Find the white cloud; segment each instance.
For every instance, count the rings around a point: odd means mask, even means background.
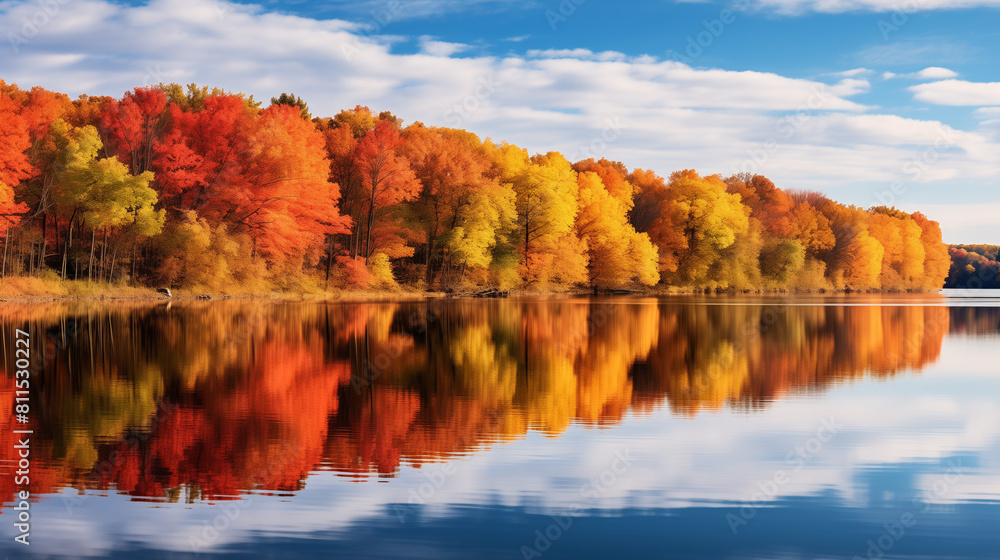
[[[495,13],[513,10],[536,10],[542,8],[542,4],[535,0],[399,0],[392,2],[385,0],[327,0],[325,7],[338,9],[350,14],[356,14],[366,18],[374,18],[373,14],[381,14],[381,18],[393,21],[435,17],[448,13],[467,12],[474,11],[478,13]]]
[[[831,92],[839,96],[848,97],[869,91],[870,87],[870,83],[866,79],[845,78],[830,88]]]
[[[437,57],[450,57],[461,52],[468,50],[471,46],[464,44],[438,41],[426,36],[420,38],[420,43],[421,53]]]
[[[944,79],[958,77],[957,73],[949,69],[941,67],[928,67],[913,73],[901,74],[890,72],[884,72],[881,77],[886,80],[895,78],[928,79]]]
[[[594,51],[584,48],[577,48],[573,49],[547,49],[541,50],[535,49],[527,51],[526,56],[534,58],[567,58],[592,59],[595,55]]]
[[[828,13],[861,12],[890,12],[905,9],[907,14],[916,11],[939,10],[1000,6],[1000,0],[921,0],[904,4],[899,0],[741,0],[735,6],[773,11],[785,15],[798,15],[811,12]],[[539,0],[410,0],[400,3],[401,8],[393,14],[394,19],[433,17],[445,13],[471,11],[491,13],[514,10],[543,10],[558,4]],[[334,0],[328,4],[350,12],[367,15],[387,8],[386,0]],[[712,0],[676,0],[682,3],[706,3]]]
[[[1000,106],[1000,82],[971,82],[952,79],[916,85],[909,88],[914,93],[914,97],[919,100],[939,105],[960,106]]]
[[[1000,7],[1000,0],[922,0],[915,2],[903,3],[898,0],[758,0],[753,3],[753,7],[771,10],[784,15],[799,15],[812,12],[825,13],[870,12],[892,12],[906,10],[905,14],[919,11],[960,9],[978,7]]]
[[[973,111],[972,115],[979,120],[979,126],[978,131],[996,143],[1000,143],[1000,107],[982,107]],[[1000,150],[998,150],[997,159],[1000,160]]]
[[[1000,118],[1000,107],[983,107],[976,109],[972,114],[978,118],[991,119]]]
[[[924,79],[941,79],[954,78],[958,76],[958,74],[950,69],[939,67],[928,67],[912,75],[914,77]]]
[[[871,75],[874,71],[870,69],[861,67],[839,72],[828,74],[832,76],[849,78],[854,77]]]
[[[962,64],[978,54],[977,49],[964,42],[942,39],[938,37],[924,37],[917,39],[896,41],[868,46],[854,53],[853,58],[860,64],[867,67],[919,67],[924,64],[933,63],[937,65],[943,65]]]

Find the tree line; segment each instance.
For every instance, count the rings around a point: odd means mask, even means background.
[[[1000,289],[1000,259],[998,255],[1000,251],[1000,245],[949,245],[949,252],[952,264],[945,284],[945,288],[968,289]]]
[[[637,288],[661,285],[700,289],[935,290],[943,286],[951,261],[938,224],[918,212],[910,214],[884,206],[867,209],[841,204],[819,193],[780,189],[762,175],[702,176],[690,169],[666,177],[606,159],[571,162],[558,152],[533,155],[512,144],[484,139],[464,130],[403,123],[395,115],[359,106],[330,117],[312,117],[305,101],[290,93],[272,99],[267,108],[251,96],[198,86],[162,85],[135,89],[118,98],[82,95],[77,99],[36,87],[26,91],[0,80],[0,233],[3,237],[1,274],[220,290],[284,289],[301,286],[392,289],[402,284],[427,289],[489,287],[530,289]]]

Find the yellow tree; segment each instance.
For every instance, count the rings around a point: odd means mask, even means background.
[[[872,209],[869,224],[869,234],[881,243],[885,251],[879,281],[881,289],[906,290],[919,288],[923,282],[924,258],[924,249],[921,239],[921,229],[909,215],[894,208],[878,207]]]
[[[577,212],[577,192],[576,173],[562,155],[554,152],[529,158],[526,151],[511,145],[503,145],[494,151],[494,157],[502,173],[501,180],[512,184],[515,192],[519,231],[523,243],[521,247],[522,261],[522,276],[528,284],[537,283],[543,285],[552,277],[557,276],[564,283],[584,282],[586,278],[585,262],[580,257],[554,264],[556,252],[562,247],[565,257],[575,257],[571,254],[565,254],[565,247],[575,245],[574,249],[579,249],[579,241],[572,232]],[[553,264],[559,266],[558,274],[553,274]]]
[[[638,234],[628,221],[624,202],[606,189],[600,176],[596,172],[589,171],[578,174],[578,193],[579,210],[576,221],[576,232],[579,238],[585,242],[588,250],[588,266],[589,278],[591,286],[614,287],[636,281],[651,286],[659,280],[656,253],[646,233]]]
[[[55,144],[60,150],[60,161],[56,167],[61,170],[56,177],[56,199],[61,205],[74,208],[74,218],[78,212],[82,221],[92,232],[90,267],[92,276],[96,231],[104,231],[105,241],[102,248],[102,265],[107,251],[107,237],[113,231],[116,235],[110,266],[107,270],[107,280],[112,279],[121,235],[126,234],[136,237],[149,237],[162,232],[166,212],[154,208],[158,199],[157,194],[150,186],[154,173],[146,171],[138,175],[130,174],[127,167],[115,158],[95,159],[101,147],[96,128],[89,126],[74,131],[61,120],[52,125]]]
[[[921,288],[928,291],[939,290],[944,284],[949,272],[951,261],[948,251],[948,247],[942,240],[942,232],[938,222],[930,220],[920,212],[916,212],[910,215],[921,229],[921,240],[925,251],[923,280]]]
[[[766,231],[759,220],[751,217],[748,221],[748,227],[745,233],[738,235],[733,243],[719,252],[718,257],[710,267],[708,277],[699,284],[726,288],[745,289],[762,287],[761,262],[765,255],[765,238],[773,238]],[[790,267],[794,269],[787,274],[792,275],[798,270],[793,260],[783,259],[780,264],[786,268]]]
[[[620,162],[613,162],[603,158],[597,162],[592,158],[574,163],[573,169],[579,173],[592,172],[597,174],[608,193],[620,202],[626,211],[631,211],[634,205],[633,198],[635,187],[629,182],[627,168]]]
[[[404,150],[421,185],[421,194],[413,206],[426,235],[426,276],[429,283],[434,279],[435,264],[440,263],[440,269],[458,264],[464,273],[466,267],[486,270],[492,263],[492,252],[505,233],[513,230],[516,215],[514,191],[510,183],[501,182],[494,171],[488,151],[476,135],[461,130],[428,128],[418,123],[406,128]]]
[[[879,277],[886,248],[869,234],[870,214],[853,206],[846,206],[826,199],[817,209],[827,218],[835,237],[834,246],[820,254],[826,265],[827,276],[833,287],[837,289],[868,290],[879,287]]]
[[[844,287],[860,290],[869,290],[881,287],[879,280],[885,251],[884,246],[876,239],[870,236],[867,231],[860,231],[850,245],[850,258],[843,275]]]
[[[658,244],[661,256],[666,255],[666,263],[676,263],[676,268],[667,270],[678,283],[697,286],[719,284],[711,278],[711,268],[719,261],[722,251],[732,245],[749,231],[749,209],[741,204],[740,196],[726,192],[726,184],[716,175],[702,178],[693,169],[672,173],[666,195],[661,204],[659,217],[650,232],[654,242]]]

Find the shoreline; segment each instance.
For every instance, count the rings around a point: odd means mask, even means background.
[[[206,291],[178,290],[170,296],[159,292],[154,288],[105,285],[88,285],[86,292],[68,293],[17,293],[4,290],[4,281],[0,279],[0,304],[46,303],[53,302],[174,302],[254,300],[276,302],[335,302],[368,303],[441,299],[508,299],[504,298],[478,296],[476,292],[409,291],[404,288],[397,290],[340,290],[321,292],[282,292],[230,294]],[[790,297],[872,295],[941,295],[941,291],[913,291],[875,290],[867,291],[845,290],[780,290],[688,289],[677,287],[663,287],[649,290],[606,290],[598,291],[583,289],[561,291],[543,290],[511,290],[508,298],[535,297],[573,298],[596,297],[739,296]]]

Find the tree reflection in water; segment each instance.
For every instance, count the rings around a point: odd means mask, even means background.
[[[52,492],[63,486],[116,491],[146,500],[236,499],[249,491],[294,492],[302,488],[309,473],[322,469],[353,480],[393,476],[402,466],[437,462],[539,431],[556,438],[572,424],[609,427],[629,413],[644,414],[664,406],[685,416],[728,407],[753,411],[793,391],[815,391],[851,379],[917,372],[937,359],[945,333],[996,334],[1000,328],[998,309],[903,306],[786,305],[780,300],[754,299],[735,305],[665,299],[562,299],[558,300],[444,301],[414,303],[303,304],[238,301],[151,305],[43,304],[7,305],[0,310],[0,326],[7,350],[15,328],[29,327],[39,357],[32,379],[32,495]],[[13,356],[6,350],[0,384],[0,420],[13,423],[14,389]],[[0,428],[0,456],[13,460],[13,424]],[[0,476],[0,492],[12,496],[14,476]]]

